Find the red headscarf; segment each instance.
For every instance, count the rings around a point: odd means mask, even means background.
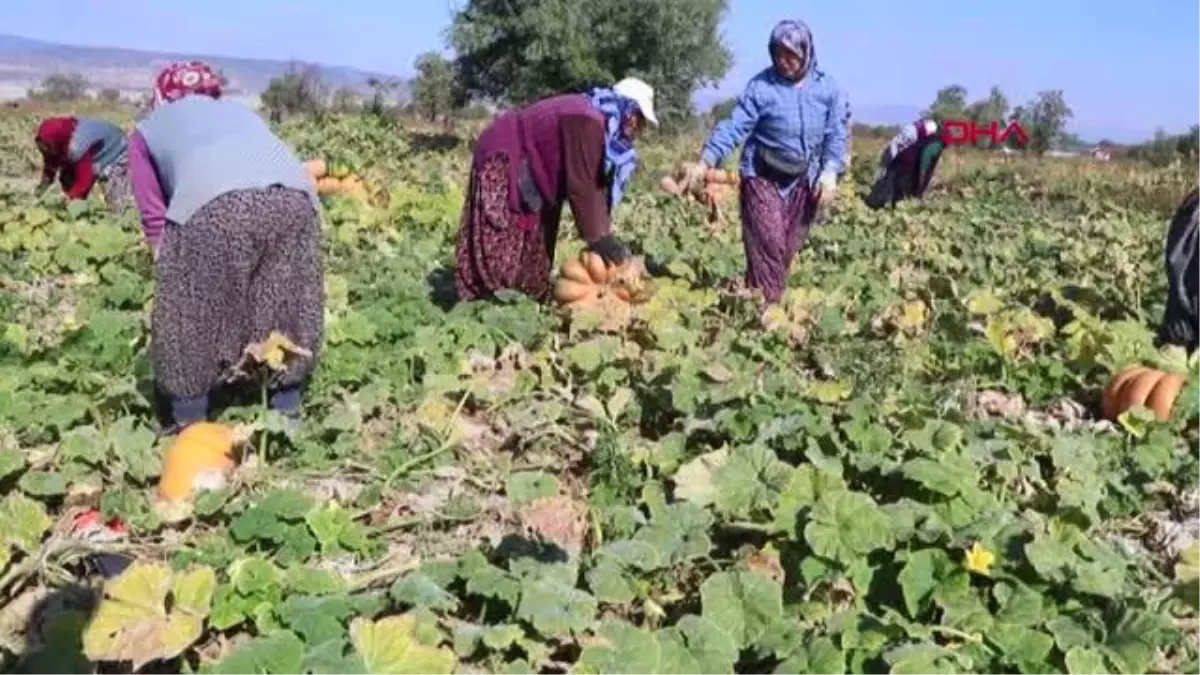
[[[35,139],[43,145],[48,154],[56,158],[66,158],[71,139],[77,124],[75,117],[53,117],[45,120],[40,124],[36,132]]]
[[[162,70],[156,78],[154,85],[154,96],[152,106],[157,107],[164,103],[176,101],[188,95],[197,94],[204,95],[214,98],[220,98],[222,91],[220,77],[210,65],[202,61],[194,61],[173,63]]]

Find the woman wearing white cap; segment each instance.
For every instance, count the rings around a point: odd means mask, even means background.
[[[609,262],[620,263],[629,257],[629,251],[612,233],[611,215],[638,163],[633,141],[646,121],[657,126],[651,86],[635,78],[626,78],[610,88],[597,88],[585,93],[553,96],[502,114],[485,129],[476,142],[467,198],[463,208],[456,247],[456,290],[460,301],[487,297],[502,289],[520,291],[542,302],[550,297],[550,278],[563,202],[570,204],[578,230],[588,247]]]

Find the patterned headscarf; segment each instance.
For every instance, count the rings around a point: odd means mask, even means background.
[[[799,77],[803,79],[815,66],[816,58],[811,31],[803,21],[793,20],[785,20],[778,23],[772,31],[769,42],[769,52],[773,60],[777,48],[785,48],[803,59],[802,70]]]
[[[621,199],[624,191],[637,166],[638,158],[631,139],[624,134],[624,121],[634,112],[639,110],[637,104],[632,99],[618,94],[610,88],[594,88],[587,93],[590,104],[605,115],[606,142],[605,147],[605,174],[610,177],[609,204],[610,214]]]
[[[155,79],[152,107],[156,108],[165,103],[176,101],[188,95],[199,94],[219,99],[222,93],[221,78],[211,66],[203,61],[194,60],[187,62],[176,62],[163,69]]]

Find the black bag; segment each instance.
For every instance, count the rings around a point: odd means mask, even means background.
[[[790,182],[806,172],[807,164],[803,158],[776,149],[759,146],[755,155],[756,165],[756,172],[764,177],[781,182]]]
[[[537,186],[529,165],[529,161],[527,158],[522,160],[518,176],[518,190],[520,194],[522,204],[531,212],[540,212],[544,206],[544,200]]]

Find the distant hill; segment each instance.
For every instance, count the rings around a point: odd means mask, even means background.
[[[272,78],[287,72],[292,63],[288,61],[232,57],[217,55],[159,52],[111,47],[93,47],[61,44],[0,33],[0,101],[24,97],[28,89],[37,86],[46,76],[57,73],[79,73],[87,79],[94,91],[113,87],[129,98],[138,98],[146,93],[158,68],[168,62],[199,58],[221,68],[229,79],[232,97],[254,101]],[[367,82],[369,78],[396,77],[390,74],[370,72],[350,67],[319,64],[305,64],[317,66],[324,80],[333,87],[348,86],[364,93],[370,92]],[[398,78],[404,82],[397,95],[403,100],[408,98],[407,78]]]

